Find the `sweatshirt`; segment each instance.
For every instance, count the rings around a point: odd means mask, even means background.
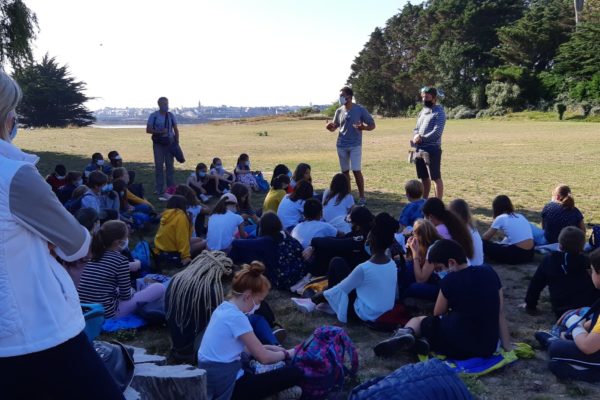
[[[179,252],[182,260],[191,257],[190,250],[190,239],[192,235],[192,225],[186,213],[179,209],[167,209],[163,214],[161,218],[159,228],[154,241],[155,246],[154,251],[157,255],[161,252]]]

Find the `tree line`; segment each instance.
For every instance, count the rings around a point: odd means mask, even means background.
[[[577,1],[580,5],[579,24],[575,23],[574,0],[429,0],[419,4],[407,4],[381,28],[376,28],[354,61],[347,82],[351,85],[359,101],[373,112],[386,116],[413,115],[418,102],[419,88],[425,84],[439,86],[445,93],[444,104],[460,118],[501,115],[507,112],[529,109],[546,110],[574,106],[582,108],[586,116],[594,106],[600,106],[600,0]]]

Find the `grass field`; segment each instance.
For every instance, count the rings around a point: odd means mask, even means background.
[[[567,183],[574,193],[577,205],[584,214],[586,221],[600,223],[600,192],[597,182],[600,171],[600,124],[581,122],[541,122],[518,120],[493,121],[489,120],[448,121],[444,135],[442,168],[445,185],[445,200],[461,197],[469,202],[482,230],[491,223],[491,200],[498,194],[508,194],[517,208],[533,222],[539,222],[539,213],[558,183]],[[325,121],[291,121],[287,120],[237,124],[181,126],[182,144],[188,162],[177,166],[177,179],[181,183],[198,162],[210,163],[213,156],[220,156],[227,168],[232,168],[240,152],[250,153],[252,169],[263,170],[267,177],[277,163],[284,163],[292,168],[299,162],[311,163],[313,180],[317,189],[324,189],[339,168],[335,148],[335,136],[324,129]],[[36,153],[41,157],[40,170],[43,174],[50,172],[56,163],[63,163],[70,169],[82,170],[94,151],[105,154],[116,148],[124,158],[126,166],[138,171],[138,181],[144,182],[149,193],[153,191],[151,138],[141,129],[113,129],[83,128],[79,129],[20,131],[15,143],[23,149]],[[363,166],[369,207],[375,211],[387,211],[396,216],[404,204],[403,187],[405,181],[415,176],[414,167],[406,162],[408,143],[414,123],[412,119],[379,119],[376,130],[365,134],[363,146]],[[480,399],[527,399],[600,398],[600,387],[582,383],[558,382],[546,369],[545,353],[538,351],[534,359],[521,361],[503,370],[476,380],[466,380],[469,387]],[[536,268],[536,264],[515,266],[494,265],[504,284],[508,320],[513,340],[533,343],[534,330],[548,328],[553,321],[546,291],[542,298],[540,316],[530,317],[517,307],[523,300],[528,282]],[[360,349],[362,380],[389,372],[413,359],[407,356],[392,360],[377,359],[372,354],[372,346],[386,335],[351,326],[347,331]],[[302,340],[319,324],[335,324],[334,318],[302,315],[293,310],[286,294],[273,292],[270,300],[277,314],[290,333],[287,344],[292,345]],[[170,346],[166,329],[154,328],[120,338],[165,354]],[[261,207],[262,196],[254,196],[254,207]],[[269,136],[258,136],[265,130]]]

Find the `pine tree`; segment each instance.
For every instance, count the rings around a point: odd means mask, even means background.
[[[37,28],[38,28],[36,15],[26,6],[22,0],[0,0],[0,64],[4,65],[8,63],[15,67],[19,67],[32,60],[31,42],[35,39]]]

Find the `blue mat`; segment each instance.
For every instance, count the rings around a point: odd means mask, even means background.
[[[134,329],[146,326],[147,322],[142,318],[136,315],[129,315],[124,317],[107,319],[104,323],[102,327],[102,332],[115,332],[121,330]]]

